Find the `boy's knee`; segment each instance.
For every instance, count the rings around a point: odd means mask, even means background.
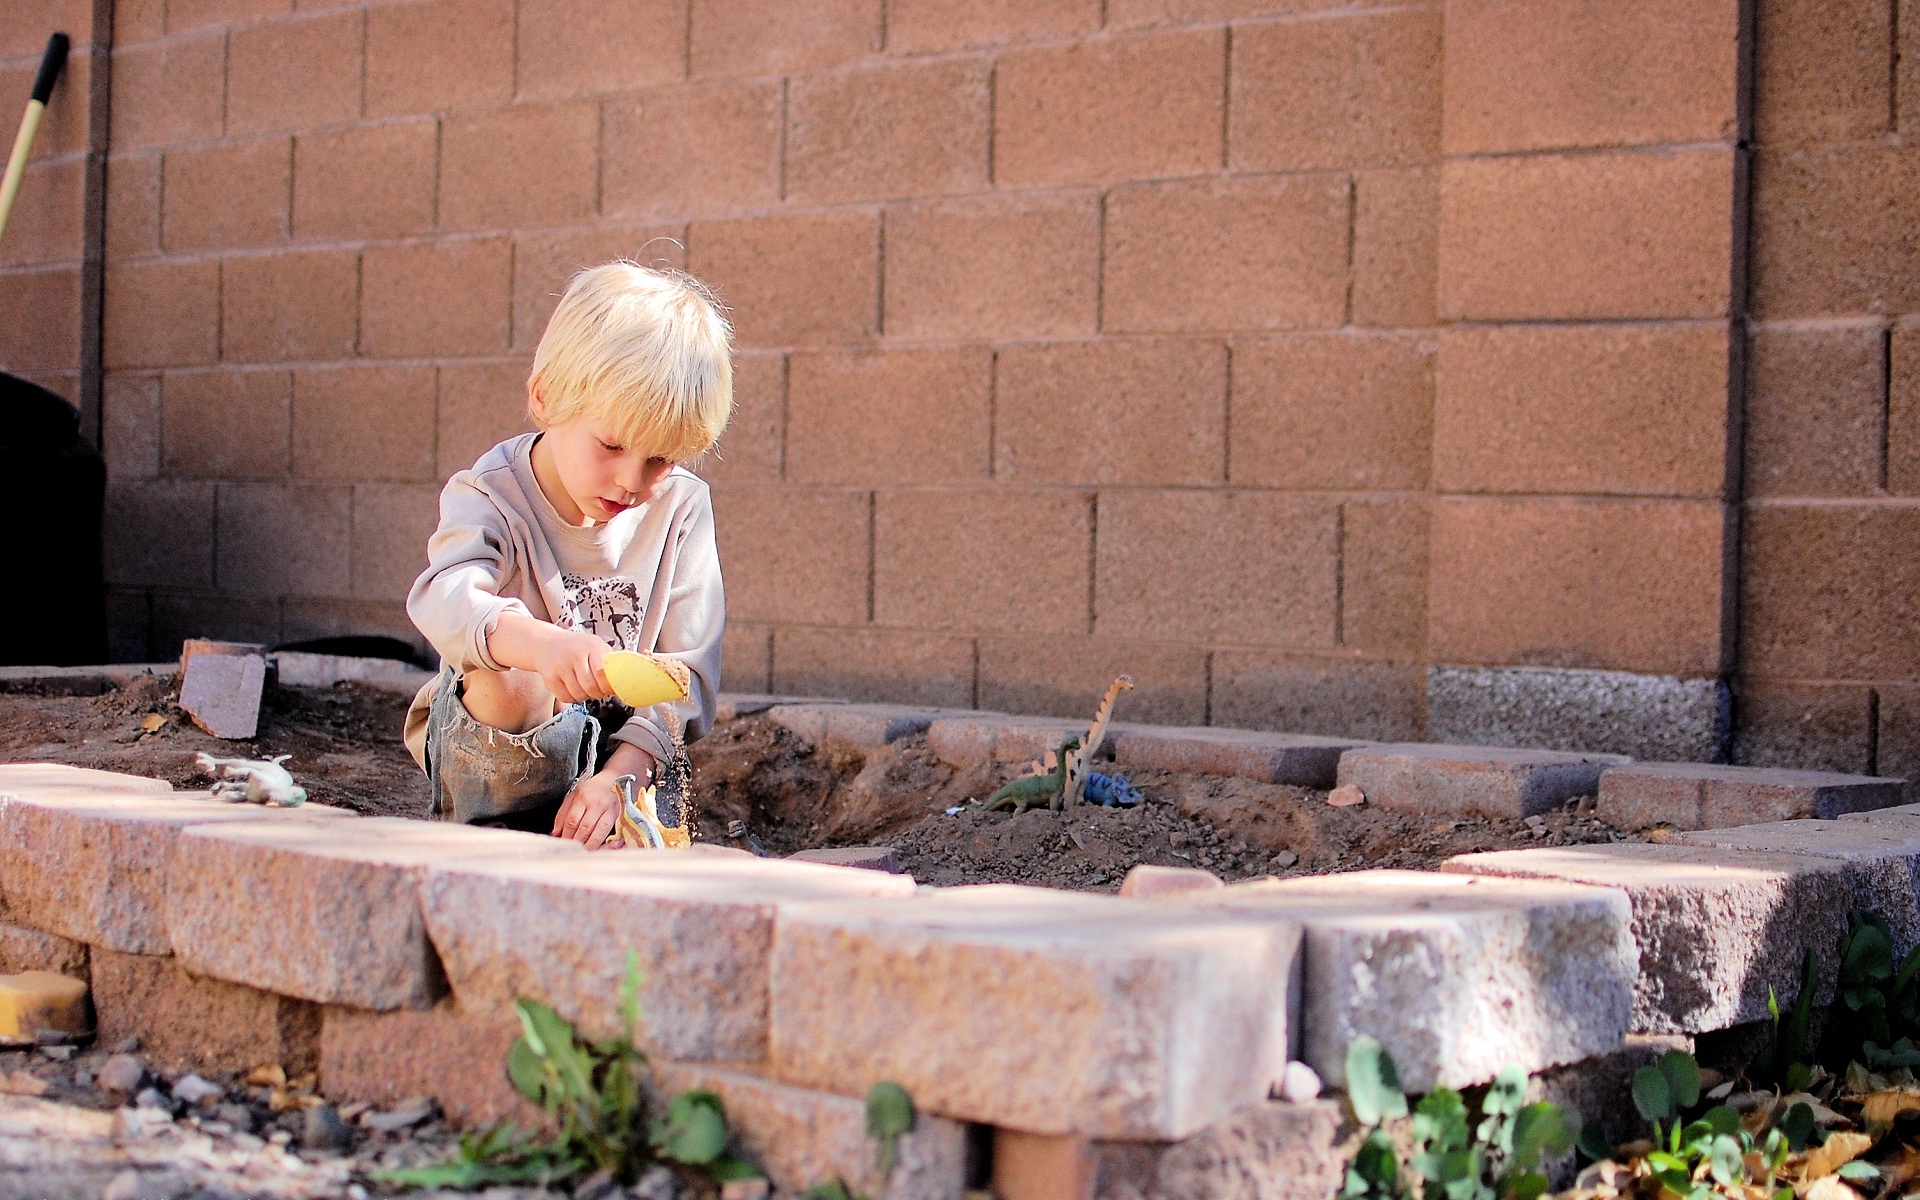
[[[512,733],[528,732],[552,717],[556,709],[554,698],[538,675],[533,672],[515,669],[499,672],[475,669],[467,671],[462,679],[461,700],[474,720],[489,727]]]

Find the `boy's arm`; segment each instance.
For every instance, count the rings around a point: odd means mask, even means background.
[[[674,759],[679,745],[697,740],[711,728],[721,667],[721,640],[725,622],[725,602],[710,499],[703,484],[690,504],[676,536],[673,569],[662,626],[652,652],[687,664],[690,676],[689,694],[686,699],[641,710],[611,736],[614,741],[634,745],[662,763]]]
[[[595,635],[550,624],[522,612],[503,611],[487,640],[490,657],[502,666],[539,673],[549,692],[562,703],[574,703],[609,696],[613,692],[604,675],[604,660],[612,648]]]
[[[503,616],[513,612],[531,618],[526,605],[518,599],[498,595],[509,572],[509,532],[500,510],[461,473],[449,480],[440,497],[440,523],[427,544],[429,564],[411,588],[405,605],[410,618],[446,662],[461,672],[474,667],[492,670],[504,669],[489,651],[489,640]]]

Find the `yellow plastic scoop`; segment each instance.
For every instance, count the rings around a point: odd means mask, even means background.
[[[33,1044],[38,1029],[51,1029],[75,1036],[85,1035],[90,1029],[87,1011],[88,986],[86,981],[44,971],[29,971],[20,974],[0,976],[0,1046]]]
[[[686,698],[690,687],[690,671],[680,661],[629,651],[613,651],[606,656],[603,668],[607,681],[622,702],[637,709]]]

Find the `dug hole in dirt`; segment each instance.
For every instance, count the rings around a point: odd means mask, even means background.
[[[1129,772],[1145,800],[1130,808],[1083,805],[1067,812],[987,813],[973,806],[1027,764],[993,762],[962,771],[934,757],[920,735],[871,751],[812,745],[763,714],[727,721],[689,749],[694,766],[694,839],[744,847],[749,840],[728,836],[735,821],[773,856],[819,847],[893,846],[904,870],[926,885],[1008,882],[1112,892],[1136,863],[1203,867],[1226,879],[1317,874],[1374,867],[1431,868],[1452,855],[1505,848],[1644,839],[1601,822],[1583,803],[1522,820],[1432,818],[1359,807],[1333,808],[1324,792],[1225,777],[1156,771]],[[194,766],[194,754],[292,755],[287,765],[315,801],[376,815],[424,818],[428,804],[427,782],[400,742],[408,696],[350,683],[324,688],[273,686],[266,691],[257,738],[222,742],[196,729],[181,709],[174,676],[144,676],[99,696],[59,695],[30,685],[0,694],[0,761],[50,761],[165,779],[178,788],[204,788],[211,781]]]

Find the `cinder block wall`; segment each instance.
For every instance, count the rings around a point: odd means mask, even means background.
[[[109,533],[118,653],[164,656],[188,633],[280,640],[338,632],[410,632],[398,601],[420,563],[439,481],[521,423],[522,377],[551,300],[572,268],[618,254],[687,265],[736,308],[740,408],[712,478],[732,601],[726,686],[1079,713],[1114,672],[1137,677],[1126,716],[1400,738],[1427,731],[1429,666],[1592,668],[1737,683],[1735,755],[1753,761],[1905,769],[1920,752],[1920,630],[1913,619],[1911,402],[1900,384],[1913,243],[1894,54],[1893,0],[1763,0],[1744,29],[1737,0],[1473,0],[1343,7],[1283,0],[449,0],[325,5],[279,0],[117,0],[106,199],[105,439],[114,474]],[[33,43],[40,5],[0,0],[9,45]],[[50,336],[5,331],[0,353],[23,364]]]

